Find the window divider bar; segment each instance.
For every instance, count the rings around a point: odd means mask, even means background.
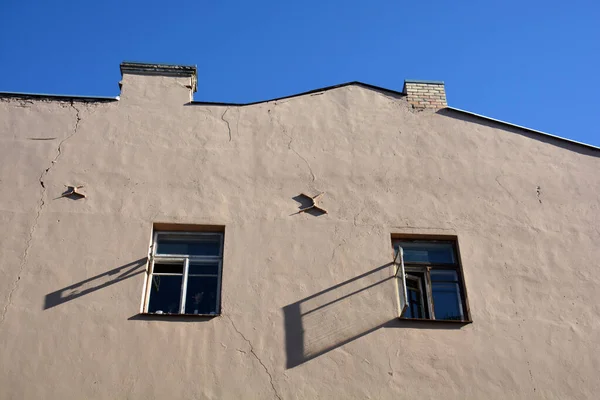
[[[223,263],[222,259],[220,259],[218,265],[217,286],[216,308],[215,312],[219,314],[220,314],[221,308],[221,294],[222,274],[222,263]]]
[[[426,292],[428,303],[428,310],[430,315],[430,319],[435,320],[435,311],[433,302],[432,289],[432,284],[430,272],[431,268],[427,266],[425,273],[426,285]]]
[[[184,264],[184,270],[182,282],[181,298],[180,303],[180,314],[185,314],[185,308],[187,289],[188,276],[189,268],[189,260],[190,259],[186,258]]]

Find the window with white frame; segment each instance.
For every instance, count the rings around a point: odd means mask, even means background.
[[[455,241],[423,240],[411,240],[399,239],[392,241],[395,253],[396,276],[398,281],[400,304],[400,318],[464,321],[469,321],[467,301],[461,267],[458,259]]]
[[[144,312],[156,314],[215,315],[220,314],[220,296],[223,250],[223,233],[203,232],[172,232],[160,231],[154,233],[145,294]]]

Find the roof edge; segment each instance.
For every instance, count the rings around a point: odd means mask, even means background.
[[[254,105],[298,97],[306,95],[313,95],[322,92],[353,85],[360,86],[383,92],[391,93],[391,94],[399,96],[406,96],[406,94],[402,92],[377,86],[358,81],[352,81],[344,83],[325,87],[324,87],[286,96],[252,102],[244,103],[213,102],[201,101],[192,101],[189,105],[209,105],[232,106],[247,106]]]
[[[22,92],[10,92],[0,91],[0,98],[35,98],[42,99],[44,98],[56,100],[72,100],[89,101],[102,102],[117,101],[121,98],[118,96],[113,97],[105,96],[91,96],[77,95],[55,94],[34,93]]]
[[[600,147],[566,138],[551,134],[541,131],[508,122],[479,114],[461,109],[453,107],[446,107],[445,109],[454,111],[479,118],[515,128],[521,129],[529,132],[541,135],[573,144],[581,146],[598,151],[600,150]]]

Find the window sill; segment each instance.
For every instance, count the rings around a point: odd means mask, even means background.
[[[139,313],[129,318],[129,320],[141,320],[152,321],[161,320],[190,322],[193,321],[208,321],[220,316],[222,314],[170,314],[162,313],[164,314],[150,313]]]
[[[461,325],[465,325],[473,323],[473,321],[471,320],[442,320],[428,319],[410,318],[398,317],[399,322],[400,321],[412,322],[425,323],[442,324]]]

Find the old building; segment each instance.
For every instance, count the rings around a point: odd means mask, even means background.
[[[486,399],[592,399],[600,394],[600,278],[598,272],[600,229],[600,149],[448,107],[443,82],[406,81],[403,93],[355,82],[254,104],[221,104],[192,101],[197,79],[195,67],[123,63],[120,98],[96,98],[4,93],[0,97],[0,218],[3,228],[0,238],[0,369],[0,399],[182,399],[401,399],[405,398]]]

